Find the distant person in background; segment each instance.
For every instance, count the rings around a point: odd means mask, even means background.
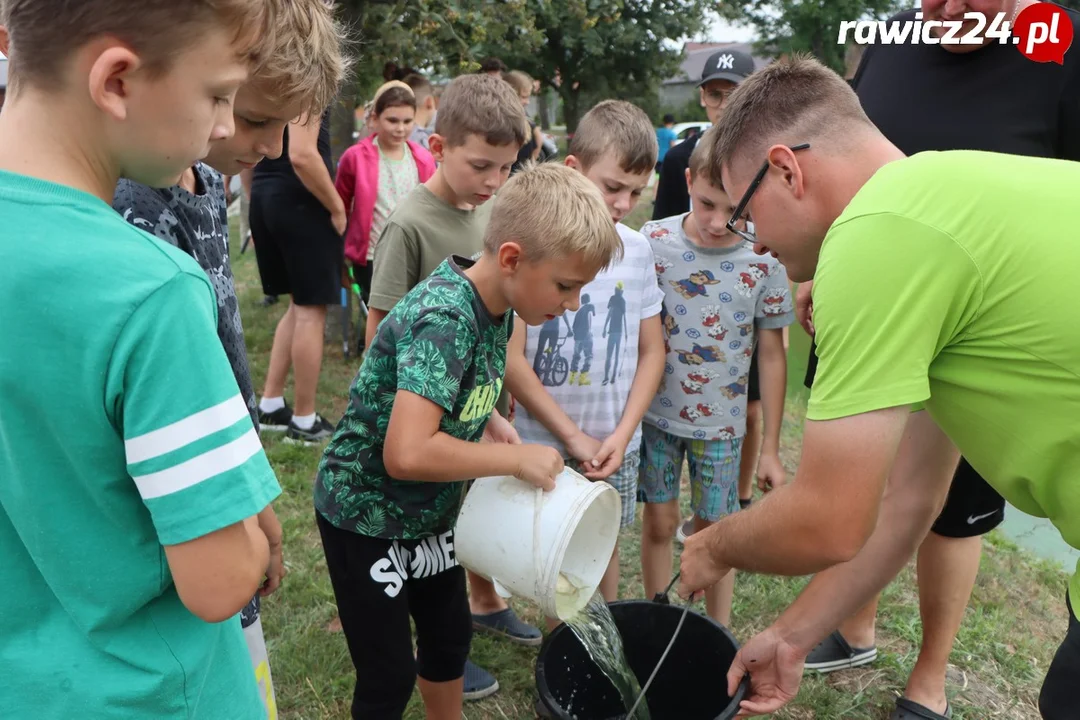
[[[285,431],[288,440],[305,444],[322,442],[332,434],[333,425],[316,412],[315,401],[322,360],[327,306],[340,303],[347,212],[343,202],[334,185],[330,145],[330,111],[321,118],[302,118],[285,128],[281,157],[263,160],[255,168],[252,190],[251,223],[259,271],[265,295],[291,295],[290,306],[276,327],[263,394],[259,404],[259,421],[263,430]],[[294,410],[285,402],[284,389],[291,368],[294,378]]]
[[[511,176],[524,167],[525,163],[538,159],[543,145],[544,135],[538,124],[528,116],[528,107],[534,87],[534,80],[524,72],[515,70],[506,74],[504,78],[514,89],[520,99],[529,124],[529,138],[519,152],[517,160],[511,170]]]
[[[481,62],[479,73],[493,75],[497,77],[502,77],[509,70],[503,61],[496,57],[490,57]]]
[[[656,134],[658,145],[658,157],[655,170],[659,173],[663,162],[669,150],[676,145],[677,135],[673,129],[675,122],[675,117],[671,114],[666,114],[663,119],[663,126],[656,130]]]
[[[435,89],[430,81],[420,74],[412,73],[403,80],[411,89],[415,98],[416,107],[412,132],[409,139],[420,146],[429,151],[429,136],[434,132],[438,103],[438,99],[435,94]]]

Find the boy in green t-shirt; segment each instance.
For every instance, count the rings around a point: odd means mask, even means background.
[[[501,78],[484,75],[466,75],[456,78],[442,95],[434,133],[429,139],[429,147],[439,165],[434,174],[401,201],[388,218],[378,242],[375,256],[364,347],[370,347],[378,326],[399,300],[452,254],[474,259],[483,249],[484,234],[492,209],[491,199],[507,179],[526,136],[527,121],[518,96]],[[469,572],[470,602],[477,627],[525,645],[539,645],[543,638],[538,629],[521,621],[486,579]],[[478,700],[499,690],[497,680],[484,669],[470,662],[466,678],[466,700]],[[496,407],[504,417],[509,417],[509,393],[503,392]]]
[[[357,674],[351,716],[357,720],[401,718],[418,677],[429,718],[460,717],[472,625],[464,572],[453,554],[453,529],[468,479],[509,474],[548,490],[564,464],[557,450],[545,446],[478,442],[489,423],[507,423],[494,409],[504,380],[507,342],[515,315],[533,326],[578,307],[580,288],[621,255],[622,245],[599,192],[585,177],[565,166],[546,164],[517,174],[503,189],[493,207],[481,257],[475,262],[454,255],[397,303],[380,326],[351,389],[349,407],[324,454],[315,486],[316,515],[344,630]],[[415,621],[417,635],[415,659],[409,617]]]
[[[10,270],[0,285],[0,325],[11,352],[0,353],[0,555],[7,586],[0,605],[0,717],[46,719],[265,718],[237,614],[250,601],[266,576],[270,550],[256,517],[280,493],[215,330],[216,308],[212,287],[195,260],[127,224],[109,207],[119,176],[154,186],[170,185],[203,154],[209,143],[232,135],[232,98],[257,61],[274,14],[265,0],[219,0],[215,2],[6,0],[4,50],[11,58],[11,92],[0,122],[0,266]],[[63,277],[63,291],[41,293]]]

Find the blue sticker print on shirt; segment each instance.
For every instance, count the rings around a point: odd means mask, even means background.
[[[693,437],[700,440],[706,438],[706,432],[703,430],[695,430],[693,433]]]
[[[725,303],[729,303],[732,301],[732,297],[729,293],[723,292],[718,295],[720,301]]]
[[[673,405],[672,401],[666,397],[661,397],[660,402],[662,406],[671,408]]]
[[[678,304],[675,309],[676,314],[681,315],[687,315],[687,309],[684,305]]]
[[[694,339],[701,338],[701,333],[697,329],[693,328],[689,328],[686,332],[687,337]]]
[[[732,272],[734,269],[734,264],[728,261],[725,261],[720,264],[720,269],[725,272]]]
[[[738,417],[741,413],[741,409],[737,406],[735,406],[731,408],[730,413],[733,417]]]
[[[741,341],[736,340],[729,342],[729,348],[733,350],[738,350],[741,346]]]
[[[669,428],[669,422],[663,418],[658,418],[657,423],[658,427],[665,430]]]
[[[729,374],[732,376],[736,376],[739,372],[738,368],[733,366],[729,368]]]
[[[674,366],[670,363],[666,363],[665,368],[665,373],[668,374],[672,374],[674,371]]]
[[[687,251],[682,255],[683,260],[687,262],[691,262],[695,261],[696,257],[695,253],[691,251]]]
[[[746,318],[746,314],[743,312],[737,312],[734,316],[735,322],[743,322]]]

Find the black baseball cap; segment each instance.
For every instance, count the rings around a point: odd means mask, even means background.
[[[738,84],[755,71],[755,65],[753,59],[749,54],[738,50],[730,49],[724,49],[710,55],[704,66],[699,86],[714,80],[727,80]]]

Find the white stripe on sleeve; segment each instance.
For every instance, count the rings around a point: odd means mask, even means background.
[[[149,500],[178,492],[211,478],[240,466],[261,450],[262,446],[258,435],[253,428],[235,440],[165,470],[133,478],[143,500]]]
[[[248,407],[238,392],[235,396],[217,405],[193,414],[169,425],[134,438],[125,440],[126,464],[131,465],[163,455],[181,448],[231,426],[244,417],[249,416]]]

